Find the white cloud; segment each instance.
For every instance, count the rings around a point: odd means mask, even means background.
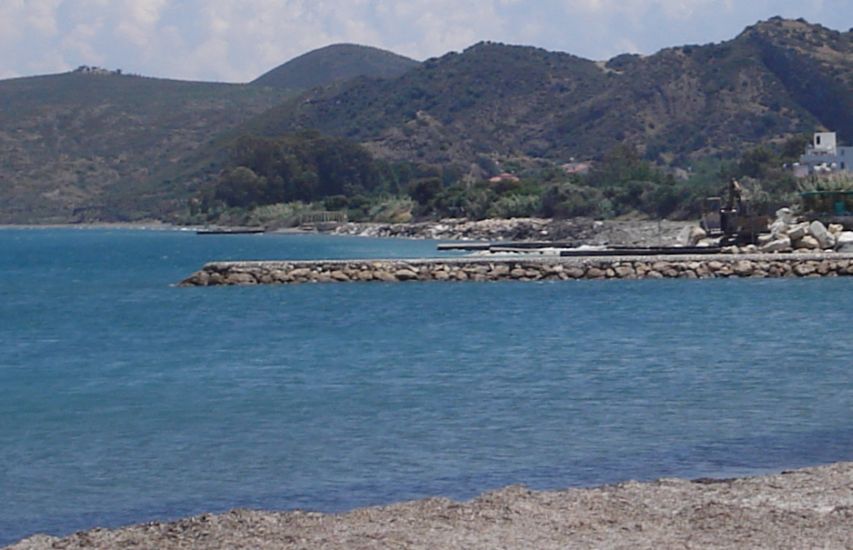
[[[28,27],[43,35],[51,36],[57,33],[58,27],[56,17],[56,11],[62,0],[29,0],[26,4],[27,8],[26,15],[26,22]]]
[[[20,21],[25,13],[25,6],[23,0],[10,0],[6,2],[0,2],[0,40],[4,44],[18,39],[21,33],[21,28]]]
[[[73,52],[73,57],[78,58],[79,60],[78,66],[82,64],[91,65],[101,65],[105,63],[106,59],[103,53],[97,51],[93,44],[94,41],[103,28],[103,21],[98,19],[94,19],[87,23],[80,23],[76,25],[66,34],[61,43],[62,51],[67,54]]]
[[[730,11],[733,6],[733,0],[565,0],[566,8],[571,11],[578,11],[606,16],[623,13],[634,14],[653,12],[661,12],[670,18],[679,19],[687,18],[699,11],[710,7]]]
[[[114,10],[117,15],[118,23],[115,29],[115,35],[118,40],[125,39],[140,48],[148,48],[156,38],[158,33],[157,23],[159,22],[162,10],[166,7],[168,0],[125,0],[114,4]]]

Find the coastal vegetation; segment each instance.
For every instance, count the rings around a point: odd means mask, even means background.
[[[634,147],[619,145],[590,165],[586,173],[571,173],[564,167],[544,163],[531,167],[515,166],[518,175],[510,174],[476,180],[448,169],[422,164],[379,160],[363,146],[344,138],[327,137],[313,131],[273,138],[243,136],[233,143],[229,162],[217,180],[193,199],[190,223],[210,223],[279,226],[297,225],[315,212],[339,212],[342,218],[354,221],[399,222],[452,217],[479,220],[489,218],[540,217],[562,219],[576,217],[606,218],[686,219],[698,217],[704,197],[720,195],[729,179],[738,178],[755,207],[766,211],[797,203],[801,189],[786,165],[796,160],[808,136],[795,136],[775,146],[759,146],[748,150],[738,159],[707,158],[693,163],[688,170],[674,171],[642,157]]]

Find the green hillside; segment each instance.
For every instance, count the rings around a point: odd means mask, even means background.
[[[277,107],[246,127],[246,131],[271,135],[301,129],[315,129],[365,142],[383,157],[437,163],[465,160],[480,152],[516,150],[522,144],[550,146],[530,130],[556,127],[564,109],[579,108],[606,90],[607,76],[595,63],[565,53],[554,53],[531,47],[515,47],[481,42],[460,54],[452,53],[432,60],[394,80],[382,81],[358,80],[342,88],[318,90],[298,100]]]
[[[219,132],[231,128],[264,111],[285,97],[282,92],[268,88],[242,85],[185,82],[110,74],[92,74],[79,71],[65,74],[0,81],[0,222],[11,223],[119,220],[158,215],[162,211],[178,208],[178,204],[168,204],[169,198],[180,194],[180,182],[150,182],[151,173],[164,173],[207,143]],[[167,187],[165,194],[156,188]]]
[[[381,49],[351,44],[337,44],[318,49],[298,57],[272,70],[255,80],[253,84],[268,86],[291,91],[301,91],[363,76],[375,78],[395,78],[420,64],[416,61]]]
[[[353,76],[391,77],[399,74],[419,63],[389,52],[360,46],[338,45],[308,53],[264,75],[253,84],[241,85],[177,81],[133,76],[87,67],[71,73],[0,81],[0,223],[136,220],[143,217],[163,217],[184,207],[195,181],[218,171],[221,145],[229,139],[229,131],[286,99],[316,86],[334,83]]]
[[[650,159],[684,165],[692,159],[709,155],[736,155],[747,145],[775,140],[821,127],[837,130],[844,141],[853,139],[853,102],[851,32],[842,33],[816,25],[776,18],[749,28],[733,40],[717,44],[671,48],[647,57],[624,55],[603,64],[535,48],[486,43],[430,61],[392,81],[360,81],[342,89],[317,90],[296,102],[281,105],[245,127],[245,131],[272,135],[308,128],[361,141],[382,158],[471,165],[482,155],[498,158],[567,160],[574,158],[596,158],[621,143],[635,146]]]

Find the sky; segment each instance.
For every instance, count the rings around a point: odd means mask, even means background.
[[[318,47],[343,42],[376,46],[421,60],[460,50],[482,40],[537,46],[601,61],[625,52],[649,54],[669,46],[717,42],[733,38],[747,26],[776,15],[805,19],[843,32],[853,27],[853,0],[336,0],[0,0],[0,78],[64,72],[86,64],[151,76],[208,81],[247,82],[290,59]]]

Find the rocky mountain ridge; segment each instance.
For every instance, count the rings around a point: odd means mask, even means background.
[[[273,108],[253,130],[272,135],[309,127],[364,142],[381,157],[439,163],[476,163],[479,156],[545,159],[566,162],[573,157],[594,158],[623,142],[635,146],[649,158],[666,163],[688,164],[691,159],[707,155],[732,154],[746,146],[826,127],[839,133],[842,140],[853,140],[853,35],[798,21],[775,18],[748,28],[733,40],[717,44],[668,48],[650,56],[621,55],[604,64],[538,48],[485,43],[432,60],[394,80],[381,82],[355,81],[348,88],[317,90],[296,102]]]

